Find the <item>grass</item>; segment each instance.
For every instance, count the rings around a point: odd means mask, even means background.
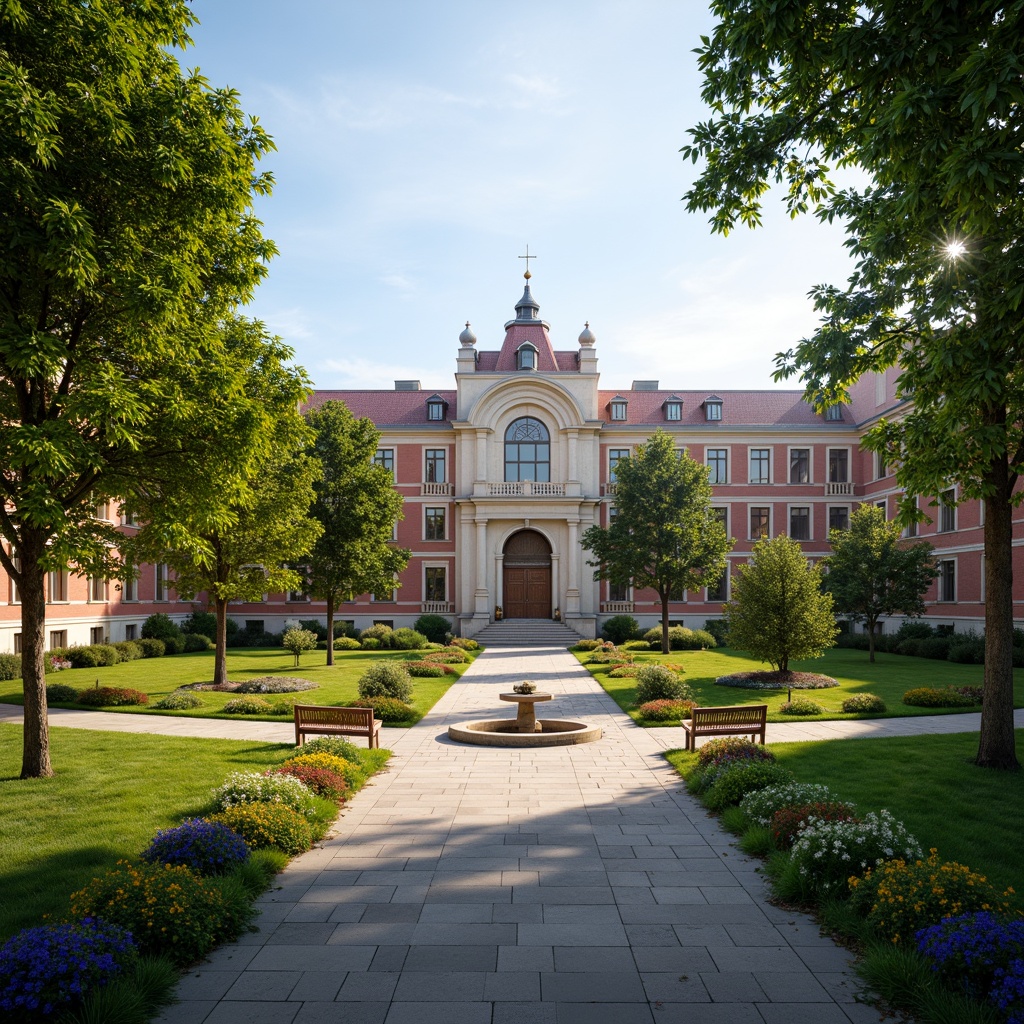
[[[911,688],[982,685],[983,667],[891,654],[877,654],[875,663],[868,662],[868,653],[849,649],[834,649],[826,652],[822,658],[792,663],[792,669],[829,675],[837,679],[840,686],[821,690],[794,690],[794,696],[806,697],[824,706],[825,713],[810,719],[780,714],[778,707],[788,699],[786,690],[754,690],[714,685],[717,677],[734,673],[769,668],[741,652],[722,648],[711,651],[679,651],[668,654],[636,654],[635,665],[655,661],[681,665],[698,705],[709,706],[760,703],[768,703],[768,720],[772,722],[914,716],[979,711],[981,707],[941,709],[916,707],[902,704],[902,693]],[[588,663],[589,653],[582,652],[576,655],[619,706],[641,725],[651,727],[677,724],[644,720],[633,707],[636,682],[630,678],[611,678],[609,666]],[[842,700],[859,693],[872,693],[882,698],[888,707],[884,715],[847,714],[841,711]],[[1014,670],[1014,706],[1024,708],[1024,670]]]
[[[969,762],[978,749],[975,733],[908,737],[838,740],[770,745],[777,758],[802,782],[820,782],[829,785],[840,799],[855,802],[860,813],[885,809],[904,822],[926,850],[935,846],[943,859],[957,861],[987,876],[998,888],[1015,887],[1019,901],[1024,894],[1024,874],[1020,853],[1020,825],[1024,818],[1024,771],[1010,773],[978,768]],[[674,750],[665,755],[685,776],[695,763],[696,755]],[[1024,730],[1016,731],[1018,747],[1024,742]]]
[[[21,727],[0,724],[0,925],[0,941],[24,927],[38,924],[47,914],[58,920],[67,909],[68,897],[121,858],[136,858],[146,848],[157,830],[175,826],[184,818],[212,811],[211,792],[232,771],[261,770],[281,763],[295,748],[286,744],[167,737],[56,728],[50,730],[51,753],[56,775],[49,779],[20,780]],[[371,772],[382,766],[388,756],[388,751],[361,751]]]
[[[419,660],[425,652],[398,651],[394,652],[335,651],[335,666],[324,665],[325,652],[310,652],[302,657],[299,667],[295,667],[293,655],[283,650],[260,648],[237,648],[227,651],[228,679],[239,682],[264,675],[288,675],[310,680],[318,684],[318,689],[283,695],[266,695],[272,703],[289,697],[300,703],[342,705],[358,698],[358,680],[373,662],[381,660]],[[64,670],[47,676],[48,682],[57,682],[83,689],[96,685],[135,688],[148,694],[151,705],[182,685],[213,680],[213,651],[131,661],[109,667]],[[238,694],[206,691],[199,694],[205,706],[191,711],[158,711],[149,706],[109,708],[109,712],[198,717],[290,721],[292,715],[228,715],[223,712],[224,705]],[[414,678],[413,716],[404,723],[388,723],[389,727],[409,727],[425,715],[480,652],[467,652],[467,663],[451,665],[456,674],[437,678]],[[23,704],[21,681],[0,683],[0,703]],[[75,708],[74,704],[54,702],[55,707]]]

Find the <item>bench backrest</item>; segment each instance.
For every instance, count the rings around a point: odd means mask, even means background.
[[[768,704],[719,707],[694,707],[691,712],[693,725],[718,725],[727,726],[750,723],[760,725],[766,722]]]
[[[295,719],[296,725],[335,725],[364,727],[368,729],[372,727],[374,712],[372,708],[360,708],[304,705],[294,704]]]

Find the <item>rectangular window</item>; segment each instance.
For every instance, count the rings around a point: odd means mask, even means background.
[[[49,633],[50,641],[50,649],[62,648],[67,646],[67,630],[54,630]]]
[[[155,567],[155,587],[154,600],[161,602],[168,600],[168,572],[166,564],[157,564]]]
[[[952,532],[956,530],[956,515],[955,492],[952,488],[941,493],[939,497],[940,505],[939,528],[939,532]]]
[[[429,602],[443,602],[447,601],[446,592],[446,567],[425,567],[425,600]]]
[[[291,603],[300,602],[307,602],[310,600],[310,596],[300,589],[288,591],[286,600]]]
[[[390,448],[378,448],[375,453],[373,460],[374,465],[382,466],[394,475],[394,449]]]
[[[54,571],[49,574],[49,601],[53,603],[68,602],[68,573],[65,571]]]
[[[94,577],[90,579],[90,595],[89,599],[91,602],[106,603],[108,598],[108,592],[107,581],[102,578]]]
[[[728,566],[719,579],[714,585],[707,588],[707,601],[712,602],[725,602],[728,598],[728,584],[729,574]]]
[[[608,600],[612,602],[624,602],[628,600],[628,585],[619,583],[609,582],[608,593]]]
[[[16,656],[22,653],[22,633],[19,632],[14,634],[13,639],[13,652]]]
[[[127,624],[125,627],[125,640],[135,640],[137,637],[137,624]]]
[[[19,587],[12,577],[10,581],[10,602],[13,604],[21,604]],[[12,555],[11,559],[14,569],[20,573],[21,569],[20,556]]]
[[[371,595],[372,601],[376,603],[392,603],[395,599],[395,591],[393,587],[392,589],[380,592],[376,592]]]
[[[425,512],[425,524],[424,539],[428,541],[445,541],[445,507],[426,507]]]
[[[106,521],[109,520],[109,501],[103,500],[96,504],[95,509],[95,519]]]
[[[445,462],[446,458],[446,449],[425,449],[425,463],[426,483],[442,483],[446,482]]]
[[[826,421],[842,421],[843,418],[842,405],[834,405],[828,407],[825,411],[824,417]]]
[[[103,626],[99,626],[90,628],[90,645],[103,644],[105,641],[105,631]]]
[[[723,403],[716,401],[705,402],[705,409],[706,421],[721,421],[722,417],[722,409]]]
[[[754,484],[770,484],[770,463],[771,449],[753,448],[750,451],[750,460],[749,483]]]
[[[883,453],[875,453],[875,471],[876,479],[882,479],[888,475],[888,467]]]
[[[138,601],[138,581],[136,577],[131,579],[122,581],[122,601],[127,602],[134,602]]]
[[[790,507],[790,538],[796,540],[809,540],[811,535],[810,532],[810,508],[805,506]]]
[[[903,532],[905,537],[909,538],[918,537],[918,523],[915,521],[908,524]],[[913,505],[915,509],[918,507],[918,501],[916,496],[913,501]]]
[[[875,507],[881,511],[883,518],[887,519],[888,515],[888,506],[887,499],[882,499],[875,502]]]
[[[617,465],[621,460],[629,457],[630,453],[630,449],[609,449],[609,482],[615,482]]]
[[[752,507],[750,509],[750,531],[749,536],[751,540],[756,540],[768,538],[770,534],[770,507]]]
[[[836,483],[844,483],[848,482],[848,449],[829,449],[828,456],[828,460],[829,482]]]
[[[244,630],[248,633],[255,633],[259,634],[265,632],[265,620],[245,620]]]
[[[727,449],[722,448],[706,449],[706,464],[709,468],[709,483],[713,485],[727,483]]]
[[[724,506],[713,506],[711,510],[714,517],[718,522],[727,536],[729,535],[728,512],[728,507]]]
[[[829,530],[847,530],[849,527],[849,510],[847,506],[831,506],[829,509]]]
[[[956,602],[956,560],[941,560],[939,564],[939,600],[943,602]]]
[[[804,448],[795,448],[790,450],[790,484],[806,484],[810,482],[810,449]]]
[[[667,421],[681,421],[682,406],[682,402],[668,401],[664,405],[665,413],[665,417]]]

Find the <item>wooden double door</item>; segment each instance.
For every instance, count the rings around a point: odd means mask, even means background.
[[[551,566],[506,566],[504,573],[504,598],[503,613],[506,618],[551,618]]]

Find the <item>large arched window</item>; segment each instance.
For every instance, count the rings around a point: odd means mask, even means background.
[[[505,481],[529,481],[550,482],[550,439],[548,431],[542,422],[532,417],[522,417],[512,422],[505,433]]]

